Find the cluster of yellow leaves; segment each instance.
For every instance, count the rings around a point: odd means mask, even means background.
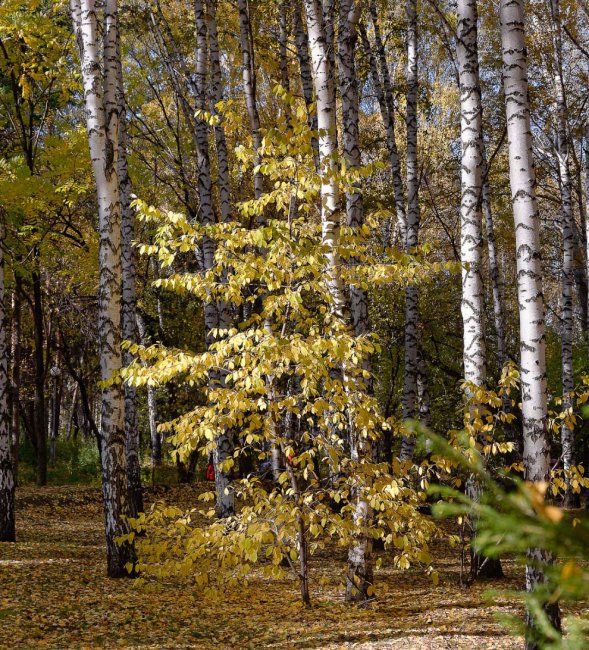
[[[139,569],[146,575],[191,577],[206,590],[245,581],[254,563],[260,562],[270,577],[278,577],[298,559],[301,524],[307,537],[311,555],[333,542],[346,548],[359,534],[382,540],[394,553],[398,567],[432,564],[427,542],[439,531],[418,509],[426,497],[403,466],[388,467],[363,457],[351,458],[348,447],[350,430],[360,440],[377,441],[385,432],[400,433],[397,423],[383,416],[369,388],[370,373],[365,362],[380,349],[372,334],[356,335],[334,314],[316,205],[319,182],[312,161],[311,135],[303,108],[291,99],[291,121],[264,135],[258,169],[273,183],[273,189],[257,200],[240,204],[241,222],[204,226],[136,201],[139,218],[153,226],[153,239],[139,247],[141,254],[157,256],[161,266],[171,271],[156,283],[158,288],[241,309],[247,316],[228,328],[212,330],[209,349],[200,353],[157,345],[127,347],[137,360],[122,372],[122,379],[135,386],[182,382],[200,389],[204,397],[200,405],[161,426],[182,458],[195,451],[211,454],[220,437],[230,433],[235,447],[221,469],[231,473],[243,456],[262,466],[275,448],[288,468],[267,482],[252,475],[231,482],[241,506],[237,515],[217,522],[213,509],[179,513],[160,505],[134,522],[135,529],[149,534],[136,540],[140,553]],[[370,218],[361,229],[342,228],[339,245],[342,281],[366,287],[418,281],[434,273],[425,248],[410,255],[382,246],[375,235],[382,226],[382,212]],[[184,262],[206,239],[214,244],[214,267],[205,271],[186,272]],[[374,515],[368,521],[354,515],[357,497],[362,494]],[[244,168],[251,169],[254,154],[246,146],[237,151]],[[360,179],[342,168],[338,181],[344,186]],[[252,229],[251,222],[264,214],[264,224]],[[292,200],[297,204],[298,217],[291,214]]]

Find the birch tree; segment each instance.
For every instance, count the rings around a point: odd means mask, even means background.
[[[537,203],[527,76],[528,66],[525,42],[525,20],[522,0],[501,0],[500,13],[504,90],[506,110],[510,180],[516,242],[517,293],[519,307],[521,388],[523,429],[523,459],[526,479],[535,482],[548,482],[550,478],[550,452],[547,425],[547,399],[544,302],[540,246],[540,220]],[[530,562],[526,567],[526,589],[530,592],[544,581],[544,576],[537,563],[551,559],[542,549],[530,549]],[[546,611],[553,625],[560,629],[560,618],[558,602],[546,604]],[[538,646],[530,632],[526,644],[527,650],[536,650]],[[526,618],[532,632],[534,621],[529,611]]]
[[[205,7],[207,24],[210,66],[210,114],[220,117],[218,107],[224,98],[222,70],[221,70],[216,13],[217,5],[217,0],[208,0]],[[230,171],[226,138],[223,124],[220,120],[214,127],[215,144],[218,167],[218,181],[221,218],[224,223],[231,221],[231,209]]]
[[[483,194],[484,174],[484,155],[481,90],[480,86],[478,44],[478,16],[476,0],[457,0],[457,58],[460,100],[461,128],[461,203],[460,207],[462,283],[461,313],[463,322],[463,356],[464,378],[468,384],[466,395],[470,402],[469,419],[477,418],[479,406],[474,399],[475,389],[486,385],[486,352],[484,334],[484,288],[482,274],[482,259],[483,245],[481,199]],[[471,552],[471,578],[475,579],[481,575],[499,577],[503,575],[499,561],[481,557],[477,552]],[[473,499],[480,498],[480,487],[472,477],[468,480],[467,489]],[[472,520],[471,524],[476,531],[476,521]]]
[[[293,27],[297,57],[299,63],[300,77],[304,100],[307,108],[308,124],[311,130],[314,134],[318,131],[316,112],[313,107],[314,96],[313,87],[313,77],[309,54],[309,48],[308,35],[306,31],[302,16],[301,2],[298,0],[294,3],[293,10]],[[314,154],[315,165],[318,170],[319,164],[319,154],[317,137],[313,134],[311,142]]]
[[[572,184],[569,155],[568,114],[563,73],[562,29],[559,0],[550,0],[550,10],[552,22],[553,72],[557,118],[557,133],[556,152],[558,163],[562,236],[562,288],[561,321],[562,327],[561,338],[563,410],[572,409],[571,396],[574,388],[573,351],[573,327],[574,323],[573,296],[575,277],[575,248],[574,221],[572,205]],[[572,493],[570,482],[570,470],[575,465],[574,440],[574,432],[567,423],[563,422],[561,430],[562,458],[566,485],[565,504],[570,507],[578,505],[578,497]]]
[[[233,448],[230,431],[222,430],[217,433],[214,454],[217,516],[222,517],[231,516],[235,512],[234,495],[231,485],[230,471],[226,469],[226,464],[232,458]],[[198,181],[198,189],[200,200],[201,220],[204,225],[213,225],[216,221],[213,203],[211,171],[207,121],[197,117],[196,126]],[[196,65],[195,86],[197,110],[204,111],[207,107],[208,50],[207,37],[207,23],[202,0],[195,0],[194,5],[196,29]],[[209,348],[214,341],[213,331],[220,327],[219,318],[219,306],[213,299],[205,302],[205,318],[206,344]],[[203,242],[203,259],[205,271],[212,269],[214,265],[215,249],[213,240],[205,235]],[[210,379],[212,388],[223,383],[223,378],[218,372],[211,370]],[[227,328],[229,323],[223,323],[223,329]]]
[[[343,147],[346,168],[353,172],[361,167],[361,156],[359,130],[359,95],[355,59],[361,3],[356,0],[341,0],[339,9],[338,50],[338,65],[340,92],[342,101]],[[373,594],[372,541],[367,535],[359,534],[350,547],[348,555],[348,577],[346,585],[346,600],[351,601],[364,601]],[[356,335],[360,336],[368,333],[368,296],[366,290],[358,286],[350,286],[350,307],[352,326]],[[362,188],[354,183],[346,193],[346,223],[356,232],[364,224],[364,210]],[[361,460],[371,462],[373,454],[372,443],[352,429],[350,433],[350,450],[352,460],[357,462]],[[356,488],[354,503],[354,521],[359,527],[366,526],[372,518],[370,505],[363,495],[362,485]],[[368,358],[364,363],[365,369],[370,376],[372,370]]]
[[[259,165],[259,153],[262,143],[260,128],[260,121],[257,103],[256,76],[254,53],[254,47],[250,11],[250,5],[248,0],[238,0],[239,23],[240,27],[240,41],[242,57],[242,73],[245,101],[250,123],[252,142],[254,153],[254,166]],[[259,171],[254,171],[254,198],[259,199],[263,192],[263,177]]]
[[[503,296],[495,234],[494,220],[491,202],[491,196],[488,177],[489,173],[488,163],[484,159],[484,170],[482,182],[482,209],[484,218],[490,283],[492,290],[494,323],[495,327],[497,360],[499,367],[503,367],[508,360],[504,311],[503,302]]]
[[[483,142],[481,94],[479,76],[477,36],[477,11],[476,0],[458,0],[457,7],[458,28],[457,33],[457,56],[459,79],[461,122],[461,200],[460,213],[461,235],[462,291],[461,309],[463,324],[463,359],[465,380],[476,386],[484,386],[486,379],[486,354],[484,336],[484,290],[482,276],[482,251],[483,247],[481,205],[483,174]]]
[[[340,191],[336,176],[337,168],[337,130],[335,84],[334,72],[328,52],[328,42],[324,23],[323,8],[319,0],[305,0],[307,27],[313,72],[317,112],[317,122],[319,133],[320,176],[321,184],[321,208],[322,240],[325,246],[325,261],[327,280],[333,302],[334,314],[345,323],[351,322],[343,283],[338,270],[340,261],[337,245],[339,240],[341,201]]]
[[[122,309],[121,316],[123,340],[138,343],[138,336],[136,318],[136,269],[135,252],[133,244],[135,225],[134,210],[131,206],[131,182],[129,174],[127,156],[127,145],[128,141],[120,43],[120,35],[117,35],[116,67],[117,77],[117,98],[119,115],[118,152],[117,172],[118,176],[121,208],[121,225],[122,245],[121,252],[122,274]],[[143,499],[141,481],[140,454],[140,435],[137,418],[137,392],[134,386],[125,384],[125,435],[129,500],[131,515],[135,518],[143,509]],[[127,367],[131,362],[133,357],[126,349],[123,354],[123,364]]]
[[[402,174],[397,145],[395,112],[396,108],[394,99],[392,82],[384,44],[382,39],[376,3],[371,1],[369,7],[374,33],[376,55],[373,51],[364,27],[359,27],[365,52],[368,58],[370,72],[378,102],[385,131],[394,191],[394,197],[396,216],[401,242],[405,244],[407,229],[405,203],[405,197]]]
[[[117,544],[116,539],[129,531],[125,519],[130,513],[126,468],[124,412],[124,393],[121,384],[112,380],[122,367],[121,334],[121,289],[122,285],[121,242],[121,208],[118,169],[120,106],[118,101],[117,62],[118,15],[116,0],[106,0],[102,14],[102,32],[98,27],[99,13],[95,0],[71,0],[70,8],[80,56],[87,126],[92,167],[97,191],[99,218],[99,263],[100,275],[98,336],[102,386],[100,429],[102,472],[108,575],[113,578],[131,575],[125,565],[135,562],[134,546],[130,543]]]
[[[417,114],[418,70],[417,0],[407,0],[406,8],[407,24],[406,46],[407,50],[407,69],[406,73],[407,87],[406,129],[407,137],[406,166],[407,204],[407,223],[405,247],[408,252],[418,245],[420,213],[419,200],[419,176],[417,140],[418,129]],[[418,363],[418,341],[419,299],[417,285],[409,284],[406,289],[405,314],[405,357],[403,400],[403,419],[413,419],[416,414]],[[412,458],[414,446],[414,437],[403,437],[399,458],[406,460]]]

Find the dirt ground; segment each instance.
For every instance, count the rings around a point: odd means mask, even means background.
[[[295,580],[272,581],[253,575],[249,584],[216,600],[206,599],[191,585],[166,583],[153,592],[137,586],[132,580],[110,580],[105,577],[102,518],[99,489],[74,487],[20,488],[17,494],[18,520],[18,543],[0,545],[0,648],[76,648],[257,649],[319,648],[333,650],[342,648],[395,650],[485,650],[521,648],[521,641],[511,636],[495,615],[520,612],[516,601],[503,595],[490,602],[485,594],[490,588],[510,590],[522,587],[522,570],[509,561],[503,562],[507,579],[494,583],[484,583],[465,590],[458,586],[459,567],[457,550],[438,548],[437,567],[441,583],[435,588],[427,574],[417,569],[401,572],[385,566],[377,573],[377,600],[365,608],[345,606],[340,582],[345,557],[324,554],[312,562],[312,609],[301,609]],[[147,490],[146,502],[156,498],[182,505],[194,503],[197,488],[176,488]]]

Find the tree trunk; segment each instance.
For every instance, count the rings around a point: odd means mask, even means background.
[[[102,58],[100,54],[97,8],[94,0],[71,0],[70,6],[80,54],[90,152],[97,191],[99,215],[99,257],[100,279],[98,314],[98,330],[101,379],[105,383],[122,368],[121,333],[121,298],[122,276],[121,251],[121,208],[118,179],[119,115],[117,68],[118,15],[116,0],[106,0],[103,9]],[[134,544],[117,544],[116,538],[126,534],[129,528],[125,518],[130,515],[126,462],[124,391],[119,382],[102,387],[100,426],[103,488],[108,575],[113,578],[131,575],[127,568],[135,562]]]
[[[298,60],[299,64],[301,84],[304,98],[307,109],[307,120],[309,127],[314,134],[316,134],[318,129],[316,112],[311,108],[314,100],[312,70],[309,55],[309,42],[307,33],[302,18],[301,4],[300,0],[295,0],[293,7],[293,27]],[[319,170],[319,152],[317,136],[312,135],[311,141],[316,169]]]
[[[340,92],[342,100],[343,148],[347,168],[351,170],[357,169],[362,165],[359,136],[359,103],[358,82],[355,63],[355,51],[357,39],[358,22],[361,6],[356,0],[341,0],[338,36],[338,65]],[[348,553],[348,574],[346,584],[346,600],[350,602],[361,602],[370,598],[373,592],[372,541],[366,534],[357,533]],[[350,306],[352,326],[356,335],[365,335],[368,331],[368,300],[367,291],[353,284],[350,288]],[[364,220],[363,198],[361,187],[357,186],[346,193],[346,224],[355,231],[362,227]],[[367,499],[364,495],[364,485],[357,485],[353,491],[354,524],[360,528],[369,524],[372,517],[371,509]],[[373,453],[371,441],[360,436],[358,432],[350,428],[350,454],[353,462],[371,462]],[[364,364],[364,369],[371,374],[371,361],[367,359]]]
[[[350,317],[343,283],[339,273],[340,258],[337,248],[339,242],[340,224],[340,192],[338,183],[334,176],[338,166],[335,158],[337,154],[337,134],[335,85],[335,75],[328,52],[328,42],[324,25],[322,3],[318,0],[305,0],[308,32],[313,69],[319,134],[322,240],[326,250],[325,254],[326,282],[331,295],[335,315],[344,322],[350,323]]]
[[[482,207],[485,224],[485,230],[486,234],[489,272],[492,290],[494,322],[497,348],[497,363],[501,370],[508,360],[505,330],[505,323],[503,307],[503,296],[496,245],[490,190],[488,175],[488,164],[484,159],[484,171],[482,181]]]
[[[520,322],[520,358],[525,478],[530,481],[548,482],[550,478],[550,450],[547,426],[547,393],[545,347],[545,327],[540,246],[540,219],[537,206],[535,172],[533,158],[527,75],[527,54],[525,46],[525,21],[522,0],[501,0],[500,11],[504,89],[506,109],[510,179],[516,242],[517,288]],[[550,562],[550,555],[541,549],[530,549],[529,554],[532,561],[526,568],[526,589],[531,592],[546,579],[534,561]],[[528,630],[526,650],[535,650],[539,647],[534,635],[534,620],[529,610],[527,614]],[[546,612],[555,628],[560,629],[560,618],[558,602],[545,605]]]
[[[46,424],[45,383],[44,327],[41,280],[40,272],[37,260],[35,260],[35,269],[32,274],[33,296],[34,349],[35,367],[34,428],[34,433],[36,441],[36,475],[37,485],[44,486],[47,482],[47,428]]]
[[[365,48],[369,57],[369,62],[384,125],[387,137],[387,147],[388,151],[394,190],[394,198],[397,220],[401,241],[405,244],[407,233],[407,225],[405,209],[405,197],[401,169],[399,160],[395,129],[395,105],[392,87],[392,83],[384,45],[381,35],[378,17],[378,12],[375,1],[370,1],[370,12],[374,30],[377,59],[370,50],[370,45],[367,38],[365,38]]]
[[[463,324],[463,359],[465,380],[471,382],[476,386],[484,386],[486,379],[486,354],[484,338],[484,290],[482,278],[482,251],[483,245],[481,208],[483,157],[482,109],[478,62],[477,31],[477,13],[476,0],[458,0],[457,9],[458,22],[457,45],[461,115],[461,204],[460,208],[461,230],[462,295],[461,308]]]
[[[572,394],[574,390],[573,353],[573,328],[574,324],[573,295],[575,279],[575,253],[574,220],[572,208],[572,184],[569,157],[568,122],[568,110],[566,102],[562,58],[562,28],[560,15],[559,0],[550,0],[554,57],[554,79],[556,98],[557,120],[557,154],[560,183],[563,258],[562,277],[561,333],[563,411],[572,408]],[[567,507],[578,507],[579,500],[572,490],[570,484],[570,471],[575,464],[574,431],[563,422],[561,429],[562,456],[566,487],[564,502]]]
[[[486,352],[484,338],[484,288],[482,276],[482,252],[483,246],[481,200],[483,191],[484,165],[481,92],[480,87],[478,53],[477,9],[476,0],[458,0],[457,9],[458,28],[457,33],[457,54],[461,115],[461,202],[460,211],[461,233],[462,293],[461,310],[463,325],[463,352],[464,378],[475,387],[484,387],[486,380]],[[493,562],[471,552],[471,578],[475,579],[484,573],[485,577],[501,577],[503,573],[499,562]],[[468,491],[472,499],[479,500],[481,489],[471,476]],[[478,416],[478,405],[474,402],[470,408],[470,418]],[[477,521],[473,518],[471,522],[473,537],[477,531]],[[473,401],[474,391],[467,387],[466,397]]]
[[[406,8],[407,20],[407,107],[406,119],[407,139],[406,165],[407,179],[407,231],[405,245],[408,252],[418,245],[418,239],[420,215],[419,202],[419,178],[417,140],[417,98],[418,88],[417,13],[416,0],[407,0]],[[405,320],[405,357],[403,403],[403,419],[411,419],[416,417],[416,403],[418,364],[417,360],[419,307],[417,286],[409,285],[406,289]],[[413,437],[404,437],[401,444],[400,457],[402,461],[412,458],[415,441]]]
[[[257,104],[256,81],[256,76],[254,54],[253,34],[250,17],[250,6],[248,0],[238,0],[237,4],[239,13],[240,35],[240,41],[242,56],[242,75],[246,107],[249,116],[253,150],[254,150],[254,167],[260,164],[259,151],[262,145],[262,140],[260,130],[260,121]],[[257,170],[253,175],[254,181],[254,199],[261,198],[263,191],[263,175]]]
[[[223,99],[223,79],[221,70],[216,15],[217,0],[207,0],[207,22],[209,41],[210,73],[211,73],[210,88],[211,105],[210,112],[214,115],[220,116],[217,106]],[[230,174],[224,125],[220,123],[214,126],[215,143],[218,165],[218,180],[221,217],[223,223],[231,222],[231,207]]]
[[[15,487],[10,430],[9,396],[10,386],[8,372],[8,361],[9,351],[6,333],[6,326],[7,322],[5,304],[4,265],[4,242],[3,237],[4,231],[3,214],[0,214],[0,542],[15,542],[15,518],[14,497]]]
[[[216,509],[219,517],[228,517],[235,513],[234,493],[231,484],[231,472],[224,468],[226,461],[232,457],[233,447],[230,432],[224,431],[217,435],[214,457],[216,490],[217,494]],[[197,152],[198,186],[201,208],[201,218],[204,225],[213,225],[216,221],[212,200],[212,187],[208,141],[208,129],[206,120],[197,118]],[[197,39],[196,62],[196,75],[195,80],[197,109],[204,110],[207,104],[207,27],[202,0],[194,0]],[[208,350],[215,340],[214,330],[219,327],[219,310],[216,302],[212,299],[205,301],[204,311],[205,325],[205,343]],[[203,240],[203,260],[205,272],[213,269],[215,262],[215,252],[214,241],[206,235]],[[212,389],[224,380],[220,372],[211,370],[209,382]],[[255,81],[250,80],[249,92],[255,93]],[[251,97],[245,101],[253,101],[254,112],[257,117],[256,99]],[[250,50],[247,50],[250,63],[253,67]],[[243,20],[242,11],[240,6],[240,20]],[[244,53],[244,69],[246,64],[246,57]],[[246,26],[249,35],[249,21]],[[244,70],[244,84],[247,75]],[[255,147],[261,146],[261,140]],[[246,99],[248,96],[248,89],[246,89]],[[252,107],[248,103],[248,111]],[[257,137],[259,137],[259,123]],[[255,181],[257,191],[258,183]]]
[[[148,416],[150,432],[151,448],[152,481],[154,476],[154,470],[162,463],[162,448],[163,444],[162,435],[157,428],[157,405],[156,392],[154,386],[147,385],[147,394]],[[137,310],[136,313],[137,326],[140,342],[144,346],[148,344],[148,339],[144,320],[141,312]]]
[[[50,369],[50,373],[52,385],[51,410],[50,443],[51,441],[50,452],[50,462],[51,466],[55,466],[57,440],[59,433],[61,414],[61,370],[59,366],[59,351],[54,366]]]
[[[589,279],[589,110],[586,108],[585,119],[584,144],[583,147],[584,174],[584,187],[585,209],[585,255],[587,276]],[[589,334],[589,320],[586,324],[586,328]],[[589,291],[589,281],[587,284],[588,293]],[[589,303],[589,293],[586,301]]]
[[[135,225],[135,215],[131,203],[131,194],[132,188],[128,170],[126,104],[124,92],[121,55],[120,50],[120,35],[117,31],[116,52],[117,102],[119,114],[118,147],[118,157],[117,170],[121,208],[121,229],[122,245],[121,252],[122,274],[122,307],[121,311],[122,339],[134,343],[138,341],[136,322],[136,271],[135,250],[133,244]],[[125,383],[124,394],[126,456],[130,514],[135,517],[144,510],[141,480],[140,451],[140,433],[137,420],[137,392],[134,386]],[[123,365],[127,366],[133,361],[133,355],[126,349],[123,353]]]
[[[14,479],[16,486],[18,475],[18,465],[20,438],[20,410],[21,362],[21,322],[22,318],[21,309],[21,289],[22,279],[15,273],[15,280],[16,286],[12,294],[12,317],[13,315],[11,338],[12,383],[11,418],[11,442]]]

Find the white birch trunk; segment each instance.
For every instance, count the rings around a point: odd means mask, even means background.
[[[100,278],[98,328],[101,380],[107,381],[122,368],[121,335],[121,296],[122,276],[121,253],[121,209],[118,180],[119,107],[117,99],[117,43],[118,21],[116,0],[106,0],[104,7],[102,38],[102,53],[99,41],[98,18],[95,0],[71,0],[70,6],[80,54],[90,152],[97,191],[99,215],[99,256]],[[124,519],[130,514],[126,470],[124,414],[124,396],[122,386],[118,383],[102,388],[100,418],[101,450],[108,573],[109,577],[121,577],[130,575],[124,566],[135,559],[134,547],[130,544],[117,545],[116,538],[128,532],[128,526]]]
[[[361,165],[361,157],[359,131],[359,104],[358,81],[355,62],[355,52],[361,4],[355,0],[341,0],[338,36],[338,66],[341,100],[342,98],[343,149],[347,168],[351,170],[358,169]],[[348,573],[346,585],[346,601],[364,601],[370,598],[373,584],[372,539],[365,535],[359,533],[351,544],[348,554]],[[359,336],[366,334],[369,328],[368,315],[368,296],[366,290],[358,286],[350,286],[350,306],[352,325],[355,334]],[[364,222],[363,197],[361,187],[357,186],[348,191],[346,195],[347,225],[354,230],[361,228]],[[362,437],[350,426],[350,454],[353,461],[371,462],[373,455],[372,442]],[[365,526],[372,520],[372,511],[360,485],[353,495],[353,518],[356,526]],[[371,374],[370,359],[366,359],[363,368]]]
[[[552,22],[554,59],[554,79],[557,115],[557,156],[560,181],[562,241],[563,252],[561,320],[562,330],[561,337],[563,410],[572,407],[571,395],[574,389],[573,350],[573,300],[575,265],[575,249],[574,222],[572,207],[572,185],[569,156],[568,123],[568,110],[566,102],[564,80],[563,76],[562,29],[560,14],[559,0],[550,0],[550,6]],[[565,505],[572,507],[578,504],[578,499],[571,489],[569,471],[575,464],[574,441],[574,431],[563,422],[561,430],[562,458],[566,484]]]
[[[525,21],[522,0],[501,0],[500,11],[504,89],[506,109],[510,179],[516,242],[517,288],[520,322],[520,360],[525,476],[527,480],[548,482],[550,478],[549,439],[547,428],[547,399],[544,304],[540,246],[540,219],[537,206],[535,169],[533,159],[527,76],[527,54],[525,46]],[[526,568],[526,589],[530,591],[545,580],[543,574],[532,561]],[[560,626],[558,602],[546,606],[547,612],[556,628]],[[546,551],[532,549],[529,553],[532,560],[551,561]],[[536,649],[537,645],[530,637],[526,644],[528,650]],[[533,627],[533,619],[528,612],[528,624]]]
[[[458,0],[457,7],[458,28],[457,33],[457,60],[458,64],[461,118],[461,200],[460,213],[461,235],[462,291],[461,309],[463,324],[463,358],[465,379],[479,387],[486,383],[486,354],[484,338],[484,290],[482,276],[482,252],[483,246],[481,204],[483,171],[483,143],[481,94],[479,76],[477,36],[477,13],[476,0]]]
[[[147,385],[147,395],[148,415],[151,445],[152,480],[154,478],[155,470],[161,463],[162,459],[162,450],[163,444],[162,435],[157,428],[157,401],[155,387]],[[140,312],[136,310],[136,322],[141,345],[147,345],[148,343],[144,319]]]
[[[485,168],[482,119],[482,109],[478,55],[478,16],[476,0],[457,0],[457,56],[461,119],[461,202],[460,213],[461,235],[462,291],[461,311],[463,322],[463,354],[464,378],[478,388],[486,384],[486,353],[484,337],[484,288],[482,274],[482,253],[483,245],[481,200],[484,193],[483,185]],[[499,559],[485,558],[471,550],[471,580],[480,577],[501,577],[503,573]],[[472,475],[467,482],[466,490],[471,498],[478,501],[481,496],[481,487]],[[471,524],[475,536],[477,529],[477,521],[472,517]],[[468,388],[466,394],[472,401],[474,392]],[[471,407],[471,414],[479,407],[474,402]]]
[[[307,110],[307,119],[309,127],[315,134],[318,129],[316,112],[312,110],[312,106],[314,99],[312,70],[309,55],[309,47],[308,36],[303,23],[300,0],[296,0],[293,9],[293,26],[298,60],[299,64],[301,84]],[[319,153],[317,137],[313,135],[311,141],[313,150],[316,169],[319,169]]]
[[[136,321],[136,268],[135,251],[133,244],[135,225],[134,211],[131,207],[131,183],[128,170],[127,153],[126,108],[123,83],[122,64],[120,49],[120,34],[117,34],[116,66],[117,70],[117,98],[119,113],[119,134],[118,143],[119,147],[117,169],[121,207],[121,222],[122,246],[121,250],[122,274],[122,339],[136,343],[138,340]],[[140,434],[137,420],[136,387],[125,384],[125,434],[130,515],[135,518],[143,509],[143,498],[141,480],[140,455]],[[132,362],[133,356],[126,349],[123,353],[123,363],[126,367]]]
[[[374,30],[378,64],[376,71],[380,68],[380,79],[382,79],[382,87],[383,101],[381,105],[381,113],[387,134],[387,145],[393,181],[395,206],[398,225],[402,242],[406,242],[407,230],[407,222],[405,210],[405,196],[396,140],[395,127],[395,106],[392,83],[384,45],[380,30],[377,7],[375,1],[370,2],[370,12]]]
[[[196,124],[197,162],[198,172],[198,188],[200,200],[201,220],[204,225],[213,225],[216,221],[212,199],[212,187],[207,122],[197,117]],[[223,469],[223,462],[232,457],[233,449],[230,431],[222,430],[217,433],[214,454],[216,493],[216,508],[218,517],[225,517],[233,515],[235,511],[234,494],[231,484],[230,472]],[[196,27],[196,65],[195,88],[197,109],[205,110],[207,103],[207,79],[208,61],[207,24],[202,0],[194,0],[194,7]],[[204,307],[206,348],[209,348],[215,339],[212,334],[213,330],[219,326],[219,311],[217,303],[212,299],[206,301]],[[203,261],[205,271],[212,270],[215,262],[215,252],[214,241],[206,235],[203,240]],[[222,374],[211,370],[210,379],[211,388],[223,381]]]
[[[260,130],[260,120],[257,106],[256,87],[256,79],[252,30],[250,18],[250,9],[248,0],[238,0],[237,4],[239,13],[240,35],[240,40],[242,55],[242,71],[244,91],[246,106],[249,115],[255,166],[260,163],[259,152],[262,142]],[[263,175],[257,171],[254,175],[254,198],[259,199],[263,193]]]
[[[418,58],[417,13],[416,0],[407,0],[406,8],[407,20],[407,107],[406,118],[407,140],[406,166],[407,180],[407,225],[405,247],[409,251],[418,245],[418,237],[420,216],[419,201],[419,178],[417,140],[417,128]],[[416,413],[418,363],[418,341],[419,299],[417,286],[409,285],[406,289],[405,322],[405,332],[403,409],[403,419],[415,419]],[[400,457],[402,461],[412,458],[415,442],[413,437],[404,437],[401,444]]]
[[[334,70],[331,65],[323,18],[323,6],[319,0],[305,0],[307,26],[313,71],[317,111],[317,119],[319,134],[320,175],[321,181],[321,208],[322,240],[326,250],[325,256],[326,278],[333,303],[333,309],[336,316],[346,323],[351,323],[344,287],[338,270],[340,262],[337,247],[339,241],[341,201],[339,186],[334,176],[337,166],[337,132]]]
[[[503,304],[503,297],[496,244],[494,225],[488,176],[488,165],[484,159],[484,170],[482,184],[482,206],[487,244],[489,275],[492,289],[493,309],[497,351],[497,362],[501,369],[507,361],[507,350]]]
[[[216,14],[217,0],[208,0],[206,4],[206,15],[208,31],[211,81],[210,82],[210,112],[214,115],[220,115],[216,105],[223,100],[223,81],[220,60]],[[217,153],[219,198],[222,222],[226,223],[231,221],[231,207],[230,172],[227,146],[224,127],[222,123],[218,123],[214,128],[216,155]]]

